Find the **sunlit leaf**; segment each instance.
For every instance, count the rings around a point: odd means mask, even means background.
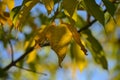
[[[0,1],[0,14],[3,10],[4,12],[6,8],[6,1],[4,0],[2,1]]]
[[[42,0],[48,12],[49,15],[53,9],[54,5],[54,1],[52,0]]]
[[[107,32],[113,32],[115,29],[116,22],[115,24],[115,22],[112,18],[106,23],[105,28]]]
[[[11,28],[12,24],[12,20],[10,18],[10,14],[6,12],[1,12],[0,15],[0,23],[3,25],[8,24]]]
[[[29,63],[30,63],[34,61],[35,61],[36,57],[36,53],[37,53],[35,49],[33,51],[29,53],[28,57],[26,62]]]
[[[114,14],[116,9],[113,3],[112,3],[108,0],[102,0],[106,7],[108,11],[111,15],[112,17]]]
[[[7,5],[10,11],[11,10],[14,8],[14,0],[7,0]]]
[[[72,34],[71,33],[65,24],[61,24],[58,26],[52,25],[48,26],[49,28],[47,33],[46,36],[50,42],[50,44],[53,50],[56,52],[59,59],[59,66],[61,66],[61,62],[62,62],[66,54],[68,46],[72,38]]]
[[[93,57],[95,61],[99,64],[101,64],[104,69],[108,69],[108,65],[106,57],[105,57],[103,49],[99,42],[94,38],[90,31],[91,30],[87,30],[83,33],[87,35],[87,42],[86,43],[88,44],[86,44],[88,48],[92,54]]]
[[[69,24],[65,23],[63,24],[66,24],[68,28],[71,32],[73,37],[76,42],[81,48],[81,49],[87,56],[87,51],[82,43],[80,39],[80,37],[79,33],[78,33],[76,28],[73,26]]]
[[[95,0],[84,0],[85,7],[89,14],[90,14],[96,18],[103,26],[105,22],[103,10],[102,12],[100,8],[96,3]]]
[[[30,1],[25,1],[27,2],[23,4],[25,5],[22,5],[21,9],[17,14],[15,17],[14,21],[13,22],[15,26],[15,28],[20,29],[22,28],[20,27],[24,24],[27,17],[30,11],[39,1],[40,0],[28,0]],[[16,20],[16,18],[17,18],[17,19]]]
[[[80,71],[83,71],[87,65],[87,61],[86,61],[84,53],[81,49],[79,45],[74,41],[71,43],[70,51],[71,49],[71,56],[73,59],[74,61],[75,59],[76,67],[78,67]]]

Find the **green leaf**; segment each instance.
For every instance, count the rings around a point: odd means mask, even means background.
[[[64,9],[66,9],[64,11],[66,15],[72,17],[73,20],[75,20],[76,14],[75,15],[77,8],[77,7],[79,3],[77,0],[63,0],[62,4]]]
[[[96,18],[102,25],[104,25],[105,19],[104,18],[104,14],[102,10],[100,8],[96,3],[95,0],[84,0],[84,3],[85,7],[89,14],[90,14]]]
[[[106,58],[104,54],[104,52],[101,45],[100,44],[93,36],[89,29],[83,32],[85,33],[83,34],[87,35],[87,41],[86,41],[88,49],[89,49],[92,54],[93,57],[97,63],[101,64],[104,69],[108,69],[108,66]]]
[[[22,6],[18,6],[14,7],[11,11],[10,14],[10,16],[13,21],[16,15],[17,15],[20,10]]]
[[[113,4],[108,0],[102,0],[107,9],[107,10],[111,15],[112,17],[114,14],[116,9],[114,5],[115,4]]]

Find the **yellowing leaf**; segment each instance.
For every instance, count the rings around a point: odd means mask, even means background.
[[[10,11],[11,10],[14,8],[14,0],[7,0],[7,5]]]
[[[2,0],[4,1],[0,1],[0,14],[3,10],[4,12],[6,8],[6,0]]]
[[[34,6],[40,1],[38,0],[29,0],[25,2],[22,6],[21,10],[18,12],[13,21],[15,28],[20,29],[21,29],[21,27],[24,23],[30,11],[33,7]]]
[[[11,27],[12,25],[12,20],[10,18],[9,13],[5,12],[1,12],[0,15],[0,22],[2,25],[7,24]]]
[[[71,49],[71,57],[74,58],[72,59],[76,61],[75,62],[76,64],[75,65],[80,69],[78,70],[83,71],[83,68],[84,70],[87,65],[87,62],[85,58],[84,52],[83,52],[78,44],[74,41],[71,43],[70,51]]]
[[[36,41],[41,44],[44,44],[45,41],[51,42],[50,43],[51,48],[55,51],[58,57],[59,61],[59,66],[61,66],[61,62],[62,62],[66,54],[68,46],[72,38],[73,37],[78,45],[80,46],[82,51],[86,54],[87,51],[84,47],[80,40],[80,37],[78,33],[77,32],[76,28],[72,27],[71,25],[66,23],[64,23],[60,24],[59,26],[57,26],[54,24],[49,25],[47,26],[42,30],[40,30],[40,33],[37,38],[38,38]]]
[[[115,21],[111,18],[107,24],[105,26],[105,30],[108,32],[113,32],[115,29],[115,25],[116,25]]]
[[[59,66],[61,66],[61,62],[62,62],[66,54],[68,46],[72,38],[72,34],[71,33],[65,24],[62,24],[58,26],[52,25],[48,26],[49,28],[48,27],[48,31],[46,35],[46,36],[50,42],[50,44],[53,50],[56,52],[59,59]]]
[[[28,47],[33,47],[35,45],[35,41],[33,39],[32,43],[29,39],[29,41],[27,41],[24,43],[24,47],[25,51]]]
[[[52,0],[42,0],[45,5],[46,8],[48,12],[49,15],[53,9],[54,5],[54,1]]]
[[[68,28],[71,32],[73,37],[76,42],[81,48],[81,49],[87,56],[87,51],[82,43],[80,39],[80,37],[79,33],[78,33],[76,28],[75,27],[70,25],[71,24],[63,23],[66,24]]]
[[[26,62],[29,63],[33,62],[36,58],[36,53],[37,53],[35,49],[33,51],[29,53],[28,57]]]

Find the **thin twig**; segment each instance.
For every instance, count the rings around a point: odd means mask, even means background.
[[[12,66],[16,65],[16,63],[20,61],[26,57],[30,52],[34,50],[34,47],[29,47],[31,48],[27,49],[25,53],[16,60],[7,65],[4,69],[3,67],[3,71],[5,71],[9,70]]]
[[[21,67],[17,65],[15,65],[15,67],[28,71],[39,74],[46,76],[48,75],[46,74],[41,72],[33,71],[33,70],[22,67]]]
[[[59,0],[56,12],[54,9],[54,15],[51,21],[52,22],[55,20],[57,15],[58,15],[59,11],[60,2]]]
[[[13,64],[14,58],[14,53],[12,44],[10,40],[8,41],[11,49],[11,61]]]
[[[88,29],[90,26],[91,28],[91,25],[95,23],[97,20],[95,18],[94,20],[90,22],[90,23],[86,25],[82,28],[79,30],[77,31],[80,32],[81,32]]]

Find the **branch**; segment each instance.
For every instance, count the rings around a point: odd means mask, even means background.
[[[24,54],[16,60],[7,65],[4,69],[3,67],[3,71],[6,71],[10,69],[11,67],[17,65],[15,64],[25,58],[25,56],[29,54],[30,52],[34,50],[34,47],[29,47],[31,48],[28,48]]]
[[[84,27],[77,31],[79,32],[79,33],[89,28],[90,26],[91,28],[91,24],[92,25],[98,20],[95,19],[88,24],[84,26]],[[102,12],[106,13],[108,11],[106,9]]]
[[[60,0],[58,1],[58,5],[56,11],[54,9],[54,16],[52,18],[51,22],[53,22],[56,18],[59,13],[60,1]]]
[[[82,28],[79,30],[77,31],[79,32],[83,31],[89,28],[90,26],[91,28],[91,25],[95,23],[97,20],[95,18],[93,21],[86,25]]]

